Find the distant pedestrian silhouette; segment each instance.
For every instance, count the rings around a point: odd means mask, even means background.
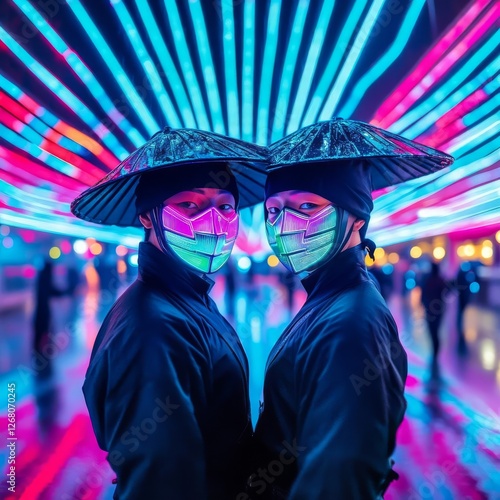
[[[432,343],[431,378],[439,378],[439,372],[438,357],[440,349],[439,327],[440,327],[445,310],[446,304],[445,300],[448,290],[447,283],[442,277],[439,272],[439,265],[432,262],[431,273],[424,277],[422,288],[422,303],[424,307],[426,320]]]
[[[459,354],[467,354],[467,345],[465,340],[464,323],[464,318],[465,310],[471,299],[470,283],[476,280],[476,277],[470,262],[463,262],[460,266],[456,278],[455,285],[458,293],[457,316],[457,332],[458,338],[457,347]]]
[[[36,280],[35,297],[35,311],[33,320],[34,332],[34,337],[33,346],[35,351],[34,355],[39,357],[48,341],[52,325],[52,314],[50,306],[50,298],[61,296],[66,292],[55,287],[53,281],[53,266],[51,261],[46,260],[43,267],[40,271]],[[51,367],[50,360],[45,360],[48,361],[40,366],[40,375],[50,375],[51,371]]]

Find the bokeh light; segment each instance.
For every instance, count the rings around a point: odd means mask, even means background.
[[[391,252],[388,256],[388,262],[393,265],[398,263],[400,259],[400,258],[399,254],[395,252]]]
[[[410,256],[413,258],[417,259],[421,257],[422,255],[422,251],[421,247],[417,246],[413,246],[410,251]]]
[[[86,241],[82,240],[76,240],[73,244],[73,248],[74,252],[80,255],[82,255],[86,253],[88,249],[88,246]]]
[[[278,266],[279,262],[279,260],[277,256],[275,255],[269,255],[269,256],[267,259],[267,264],[272,268]]]
[[[119,257],[123,257],[127,255],[128,251],[127,247],[126,247],[123,245],[118,245],[116,248],[116,253]]]
[[[92,255],[97,256],[101,254],[103,250],[103,248],[101,244],[97,242],[90,244],[89,250]]]
[[[442,247],[435,247],[433,251],[433,257],[438,260],[440,260],[444,258],[446,254],[446,250]]]
[[[2,243],[5,248],[9,249],[13,247],[14,243],[13,238],[9,236],[8,236],[4,238],[3,239]]]
[[[61,256],[61,251],[59,247],[55,247],[54,245],[49,251],[49,255],[52,259],[56,260],[57,259]]]
[[[481,250],[481,256],[485,259],[489,259],[493,257],[493,248],[492,248],[488,246],[484,246]]]
[[[252,265],[252,261],[249,257],[245,255],[238,258],[237,262],[237,266],[240,271],[243,272],[248,272]]]

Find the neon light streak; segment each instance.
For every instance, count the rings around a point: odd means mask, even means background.
[[[458,89],[483,62],[493,53],[500,43],[500,30],[492,35],[490,39],[481,46],[469,59],[466,63],[461,66],[455,74],[451,77],[439,88],[434,91],[424,102],[407,113],[396,122],[391,125],[390,130],[395,133],[400,133],[418,120],[419,117],[423,117],[445,99],[454,89]],[[411,138],[422,133],[425,130],[453,105],[453,99],[452,103],[447,105],[446,110],[442,104],[439,109],[441,115],[432,114],[430,119],[426,116],[414,129],[406,134]],[[463,99],[463,97],[474,90],[485,81],[480,78],[466,85],[464,91],[457,94],[454,99],[456,103]],[[500,65],[500,56],[484,70],[484,73],[490,76],[497,72]]]
[[[208,102],[211,114],[213,130],[218,133],[225,134],[225,125],[222,115],[221,104],[215,71],[203,13],[200,2],[196,1],[188,2],[194,27],[194,32],[196,37],[200,62],[203,69],[204,78],[208,97]],[[228,110],[229,114],[234,110]]]
[[[459,103],[464,102],[464,97],[468,95],[472,95],[476,92],[480,91],[479,87],[483,85],[485,81],[496,76],[498,80],[500,66],[500,57],[488,66],[477,76],[470,80],[447,98],[445,99],[441,92],[433,95],[429,100],[429,105],[438,104],[435,108],[424,116],[405,132],[404,134],[414,138],[421,131],[433,127],[436,122]],[[441,97],[441,102],[437,101]]]
[[[95,182],[95,178],[91,176],[83,176],[81,171],[77,170],[74,166],[44,151],[39,147],[34,144],[27,142],[24,138],[2,124],[0,124],[0,136],[6,141],[10,143],[53,168],[65,174],[78,179],[81,176],[87,178],[87,182],[83,181],[89,185]]]
[[[233,5],[233,1],[222,1],[223,42],[226,89],[227,109],[228,127],[229,135],[236,138],[240,138],[240,126],[239,103],[236,68],[235,35]]]
[[[162,36],[148,2],[140,2],[136,0],[137,11],[141,17],[152,46],[156,53],[163,70],[163,76],[167,79],[174,94],[184,122],[184,126],[190,128],[197,128],[196,120],[192,110],[191,105],[170,53]]]
[[[473,111],[464,116],[463,121],[464,125],[468,127],[469,126],[475,123],[483,117],[500,108],[500,96],[497,92],[494,96],[493,94],[500,88],[500,79],[496,78],[489,83],[484,86],[483,90],[488,96],[490,99]]]
[[[435,193],[446,188],[455,182],[469,177],[493,165],[500,160],[500,150],[493,144],[489,141],[482,147],[458,159],[454,165],[452,170],[443,172],[439,172],[423,179],[416,180],[397,187],[391,192],[377,198],[374,203],[375,207],[373,220],[390,216],[390,214],[398,211],[407,206],[409,202],[416,202],[434,194]]]
[[[0,190],[4,196],[10,197],[9,205],[16,206],[29,210],[31,206],[39,208],[48,213],[57,210],[67,213],[69,213],[69,203],[63,203],[56,200],[53,192],[48,189],[43,189],[25,185],[21,188],[11,185],[4,180],[0,179]],[[17,204],[12,203],[12,200],[17,200]]]
[[[89,41],[94,45],[101,57],[106,63],[117,82],[132,105],[131,107],[141,119],[149,134],[153,134],[157,132],[160,127],[149,110],[144,103],[116,57],[97,27],[81,4],[79,0],[71,0],[67,2],[87,34]]]
[[[0,107],[0,122],[19,134],[31,143],[71,164],[80,169],[80,171],[75,177],[80,178],[93,179],[93,182],[97,182],[105,174],[102,170],[75,154],[66,150],[57,144],[47,141],[39,134],[12,116]]]
[[[492,0],[479,0],[473,4],[469,10],[458,21],[424,57],[420,62],[417,67],[399,86],[380,107],[371,123],[384,128],[389,128],[391,124],[403,115],[419,96],[419,92],[411,90],[416,86],[421,84],[429,73],[435,68],[438,62],[459,39],[463,33],[473,25],[486,11],[487,6],[492,3]],[[429,80],[428,85],[432,82]]]
[[[261,77],[259,89],[257,124],[256,139],[257,143],[264,145],[268,143],[269,122],[269,108],[275,60],[279,31],[279,23],[281,4],[281,0],[271,0],[269,7],[265,46],[263,55]]]
[[[42,136],[68,150],[75,154],[81,154],[83,149],[81,145],[74,141],[63,136],[58,132],[52,129],[41,120],[28,111],[4,92],[0,90],[0,106],[11,113],[14,117],[23,122],[24,127],[19,123],[14,125],[15,130],[20,131],[22,127],[27,131],[32,129]],[[41,144],[37,136],[35,134],[34,142]],[[111,165],[115,166],[118,162],[113,159]],[[95,169],[94,165],[89,164],[90,168]],[[100,147],[101,153],[104,148]],[[13,128],[12,124],[9,128]],[[4,121],[6,125],[8,124]]]
[[[136,247],[143,238],[143,235],[139,229],[129,228],[126,229],[114,227],[112,231],[107,227],[103,227],[87,224],[73,217],[65,219],[60,216],[47,217],[49,216],[38,217],[26,214],[20,214],[12,210],[7,209],[0,211],[0,223],[28,229],[40,230],[42,220],[43,222],[43,230],[47,232],[80,238],[84,234],[89,237],[92,237],[102,242],[106,242],[126,245],[127,246]]]
[[[297,7],[291,33],[288,42],[288,46],[284,64],[276,107],[271,142],[274,142],[283,136],[293,77],[295,72],[298,53],[301,44],[305,21],[307,14],[309,4],[309,0],[300,0]]]
[[[253,127],[253,97],[254,75],[254,59],[255,37],[255,31],[254,27],[255,21],[255,0],[246,0],[244,6],[244,20],[243,43],[243,57],[242,80],[242,139],[252,142],[254,140]]]
[[[305,126],[316,122],[321,107],[328,91],[336,74],[355,29],[367,4],[366,0],[356,0],[343,27],[329,61],[317,87],[301,125]]]
[[[2,162],[7,162],[6,168],[17,176],[26,180],[26,182],[32,182],[37,179],[55,184],[58,191],[66,190],[71,191],[71,194],[74,198],[86,185],[73,178],[52,169],[42,164],[37,163],[9,149],[0,146],[0,168],[3,168]]]
[[[27,95],[22,92],[18,87],[1,75],[0,76],[0,87],[38,118],[56,131],[69,138],[89,151],[100,159],[104,163],[110,167],[116,166],[119,160],[100,144],[89,136],[70,126],[62,121],[42,107]]]
[[[126,7],[121,0],[112,0],[111,3],[124,29],[140,63],[151,85],[152,93],[160,104],[160,108],[166,118],[167,124],[175,128],[181,128],[181,123],[174,106],[164,86],[160,76],[152,60]]]
[[[337,115],[348,118],[353,114],[364,95],[374,82],[380,78],[383,74],[398,58],[402,53],[408,42],[422,11],[422,9],[426,2],[425,0],[414,0],[410,5],[396,37],[385,53],[377,61],[358,81],[352,90],[349,98]]]
[[[111,119],[126,133],[135,146],[140,146],[146,140],[116,108],[102,86],[76,53],[72,51],[58,34],[45,20],[31,4],[25,0],[13,0],[18,7],[37,28],[42,35],[52,46],[55,50],[65,58],[69,66],[73,69],[75,76],[87,86]]]
[[[320,114],[320,120],[325,120],[333,117],[338,103],[350,78],[368,39],[371,31],[379,15],[385,0],[374,0],[367,15],[364,20],[359,32],[355,39],[353,46],[348,55],[336,79]]]
[[[324,0],[321,11],[319,15],[313,37],[309,49],[304,68],[294,101],[290,118],[286,131],[289,134],[297,130],[299,127],[310,90],[313,77],[315,73],[318,60],[324,41],[325,36],[331,17],[336,0]]]
[[[184,28],[180,20],[176,2],[165,0],[164,9],[167,15],[168,21],[173,37],[179,61],[183,72],[187,87],[191,100],[193,109],[196,110],[196,115],[199,128],[203,130],[212,130],[210,125],[205,106],[190,54],[185,37]]]
[[[493,116],[486,120],[485,120],[474,127],[467,129],[465,133],[444,145],[444,148],[453,155],[460,156],[469,148],[464,148],[474,142],[473,146],[477,146],[479,144],[490,140],[492,136],[494,136],[499,133],[500,120],[497,116]]]
[[[26,67],[60,99],[73,109],[74,112],[92,128],[95,128],[96,132],[101,138],[111,149],[125,155],[126,151],[112,134],[101,123],[89,108],[44,67],[30,55],[0,26],[0,38],[14,54],[17,57],[24,63]]]

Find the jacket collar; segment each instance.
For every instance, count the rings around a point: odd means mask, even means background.
[[[318,269],[302,280],[303,285],[308,294],[308,300],[314,296],[322,295],[323,293],[334,294],[344,289],[364,281],[370,281],[365,266],[365,250],[361,244],[342,252],[337,255],[330,261]]]
[[[179,295],[196,298],[200,299],[207,295],[214,283],[213,281],[204,275],[199,275],[192,271],[176,257],[165,254],[149,242],[143,242],[139,244],[138,262],[139,272],[139,279],[144,282]]]

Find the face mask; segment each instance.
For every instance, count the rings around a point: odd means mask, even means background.
[[[327,258],[332,256],[332,248],[337,253],[340,249],[339,235],[345,234],[346,217],[343,216],[344,211],[331,205],[311,217],[289,208],[284,208],[273,222],[267,221],[266,226],[268,240],[272,249],[285,267],[296,274],[305,271],[312,271]]]
[[[220,269],[228,260],[238,233],[239,219],[237,212],[226,216],[213,207],[193,217],[189,217],[181,214],[167,204],[162,211],[163,234],[170,249],[181,259],[195,269],[204,273],[212,273]]]

